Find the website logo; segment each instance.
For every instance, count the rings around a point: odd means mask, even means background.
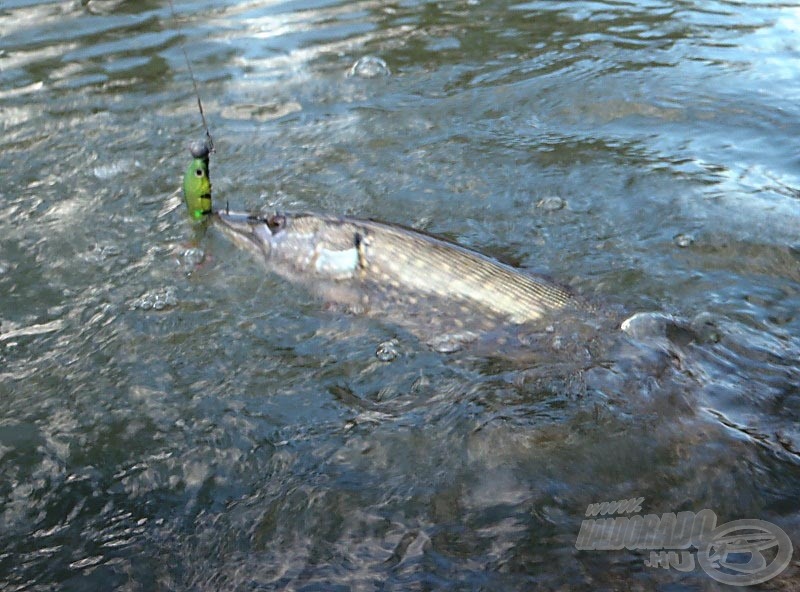
[[[740,519],[717,526],[717,516],[712,510],[704,509],[698,512],[687,512],[641,515],[644,497],[622,500],[589,504],[575,545],[578,550],[650,550],[650,555],[643,562],[648,567],[670,569],[686,572],[695,570],[697,562],[710,577],[724,584],[742,586],[758,584],[773,578],[782,572],[789,564],[794,549],[787,534],[777,525],[759,519]]]

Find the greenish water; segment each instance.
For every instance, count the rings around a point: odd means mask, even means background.
[[[645,513],[715,510],[721,523],[748,517],[776,523],[800,546],[800,109],[800,8],[789,2],[489,2],[176,1],[177,23],[166,2],[3,0],[0,11],[0,587],[11,590],[469,590],[724,589],[704,572],[645,567],[646,551],[577,551],[575,544],[586,507],[592,502],[643,497]],[[190,141],[203,135],[180,43],[191,57],[218,150],[211,163],[215,198],[236,207],[338,212],[415,226],[556,279],[611,310],[662,312],[698,330],[695,340],[623,339],[588,358],[578,342],[560,351],[554,338],[538,361],[433,352],[408,332],[378,319],[342,315],[268,273],[215,232],[195,233],[175,197]],[[384,59],[392,75],[367,78],[346,73],[367,54]],[[796,560],[765,588],[792,590],[800,577]],[[378,345],[396,337],[400,356],[387,364],[374,356]]]

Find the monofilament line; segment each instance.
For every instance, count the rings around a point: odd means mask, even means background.
[[[198,87],[184,43],[180,40],[180,45],[193,86],[202,122],[208,142],[209,152],[215,152],[213,139],[210,133],[205,116]],[[168,1],[175,26],[178,31],[181,37],[183,33],[172,0]]]

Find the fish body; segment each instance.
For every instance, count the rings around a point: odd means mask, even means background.
[[[214,223],[229,237],[261,258],[270,270],[292,281],[312,286],[327,298],[360,308],[378,312],[404,303],[409,312],[434,302],[440,311],[444,306],[455,316],[476,313],[484,317],[516,324],[538,321],[552,313],[572,307],[581,307],[579,300],[567,289],[460,246],[408,228],[375,221],[308,213],[255,216],[244,213],[218,211],[213,214]]]

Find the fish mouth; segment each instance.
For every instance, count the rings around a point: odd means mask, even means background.
[[[269,256],[271,245],[270,239],[272,235],[268,225],[268,221],[263,217],[244,212],[237,212],[226,210],[218,210],[213,212],[213,219],[226,236],[236,244],[258,255]]]

